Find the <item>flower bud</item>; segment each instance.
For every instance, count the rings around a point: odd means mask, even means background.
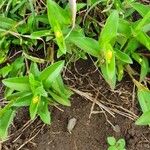
[[[62,33],[60,31],[56,31],[55,34],[55,35],[57,38],[61,38],[62,37]]]
[[[35,98],[34,96],[32,100],[33,104],[34,104],[38,103],[40,99],[39,100],[39,96],[35,96]]]
[[[108,62],[109,64],[111,60],[113,55],[113,52],[109,50],[106,54],[106,59]]]

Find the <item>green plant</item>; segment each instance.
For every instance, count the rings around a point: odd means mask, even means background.
[[[24,62],[24,58],[22,57],[17,58],[14,62],[10,63],[6,63],[8,64],[6,65],[0,69],[0,77],[4,77],[2,78],[9,77],[13,77],[22,75],[22,73],[23,73],[25,68],[24,65],[25,65]]]
[[[4,138],[7,134],[7,130],[13,119],[18,108],[25,106],[29,106],[31,120],[35,118],[36,114],[46,123],[50,124],[50,114],[48,110],[48,105],[53,105],[59,103],[69,106],[70,102],[68,99],[71,94],[70,90],[64,85],[63,80],[60,73],[64,65],[64,61],[57,62],[57,58],[65,58],[66,60],[71,57],[72,61],[82,58],[86,59],[88,54],[96,59],[95,63],[101,71],[104,78],[111,88],[115,89],[117,82],[122,80],[126,71],[129,74],[137,88],[137,95],[143,114],[136,122],[137,125],[146,125],[150,124],[150,92],[147,85],[148,81],[147,76],[150,71],[148,58],[150,47],[150,38],[149,34],[150,30],[150,6],[139,3],[135,0],[98,0],[87,0],[87,3],[79,3],[70,1],[71,9],[67,1],[59,0],[58,1],[52,0],[42,1],[38,2],[30,0],[5,0],[0,2],[0,64],[8,64],[0,69],[0,76],[4,78],[3,83],[5,86],[5,97],[8,101],[8,105],[0,109],[0,137]],[[22,54],[13,63],[9,55],[16,53],[14,49],[20,50]],[[42,71],[40,72],[36,63],[42,64],[56,62]],[[86,8],[86,5],[88,9],[84,17],[78,10]],[[135,62],[139,67],[141,71],[135,71],[134,66]],[[134,18],[134,13],[138,14],[138,18]],[[31,63],[30,70],[27,66]]]
[[[138,90],[138,99],[140,103],[141,108],[142,108],[143,114],[135,124],[141,125],[145,125],[150,123],[149,119],[147,119],[150,113],[149,98],[149,89],[141,83],[146,81],[146,77],[149,72],[149,64],[148,59],[139,49],[139,47],[144,46],[146,50],[150,51],[150,38],[148,33],[150,30],[150,7],[134,1],[126,1],[120,4],[114,3],[110,9],[109,14],[104,26],[101,31],[98,41],[92,38],[86,36],[80,32],[75,31],[71,33],[68,39],[77,46],[82,49],[87,53],[97,58],[97,66],[100,67],[104,78],[113,90],[114,89],[117,81],[121,81],[124,75],[125,70],[131,77]],[[139,65],[141,69],[139,76],[139,81],[134,79],[135,72],[131,65],[136,61]],[[141,16],[135,21],[132,16],[135,11],[137,13]],[[115,10],[113,9],[115,5],[119,6],[119,10]],[[146,105],[147,110],[143,109]],[[114,2],[119,2],[118,0]]]
[[[116,139],[113,137],[109,137],[108,136],[107,141],[109,145],[108,150],[125,150],[125,140],[123,139],[119,139],[117,142]]]
[[[51,123],[51,119],[49,110],[48,109],[48,105],[56,105],[56,103],[58,103],[66,106],[70,106],[70,102],[68,99],[71,95],[72,93],[64,84],[61,77],[60,73],[64,65],[64,61],[59,61],[44,69],[41,73],[38,69],[38,67],[36,63],[32,63],[30,67],[30,72],[28,76],[17,77],[9,78],[5,79],[2,81],[5,86],[12,90],[12,93],[5,98],[8,100],[8,103],[4,108],[0,110],[0,137],[2,138],[6,138],[7,134],[7,130],[12,121],[14,116],[15,116],[15,113],[19,107],[29,106],[30,118],[33,120],[37,114],[41,119],[44,123],[49,124]]]

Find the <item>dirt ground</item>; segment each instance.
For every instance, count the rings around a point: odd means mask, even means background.
[[[93,97],[96,97],[99,102],[108,108],[115,113],[115,117],[113,117],[108,113],[99,107],[95,105],[94,109],[95,110],[91,111],[92,103],[81,96],[82,95],[74,94],[71,99],[72,106],[67,108],[61,107],[64,111],[63,112],[56,108],[50,108],[52,111],[52,122],[51,126],[44,125],[38,118],[33,122],[29,121],[29,116],[27,110],[23,109],[19,111],[11,129],[9,140],[2,144],[2,150],[67,150],[107,150],[107,144],[106,140],[108,136],[114,136],[117,138],[125,138],[126,142],[126,150],[150,150],[150,128],[144,127],[134,126],[134,120],[139,113],[138,103],[136,97],[134,99],[134,93],[132,81],[130,79],[127,75],[123,81],[117,85],[115,91],[111,91],[108,86],[94,66],[91,60],[87,61],[78,61],[73,67],[69,67],[64,73],[65,79],[67,84],[73,88],[86,93],[85,95],[92,94]],[[72,118],[76,118],[77,122],[71,134],[67,131],[68,120]],[[128,110],[134,113],[127,113]],[[125,111],[123,108],[127,109]],[[130,114],[130,119],[129,120],[129,115]],[[125,116],[121,115],[125,114]]]

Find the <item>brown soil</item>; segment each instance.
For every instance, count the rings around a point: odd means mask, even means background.
[[[44,126],[42,122],[37,118],[32,124],[27,123],[27,120],[29,119],[27,111],[23,109],[19,111],[15,120],[11,131],[12,135],[9,140],[4,143],[2,150],[16,150],[20,147],[21,150],[107,150],[107,144],[106,140],[108,136],[114,136],[117,138],[125,138],[126,142],[126,150],[150,150],[150,129],[147,127],[140,127],[134,125],[134,121],[128,118],[123,116],[116,113],[114,118],[107,113],[92,114],[89,120],[89,116],[92,104],[90,101],[87,100],[76,94],[71,98],[72,106],[67,108],[61,107],[64,111],[64,113],[56,108],[52,108],[52,122],[51,126]],[[95,97],[97,96],[101,103],[108,107],[108,108],[115,109],[117,108],[113,105],[117,105],[121,113],[120,106],[134,112],[135,114],[139,114],[138,109],[139,111],[137,100],[132,98],[133,94],[133,85],[129,77],[127,75],[122,82],[117,85],[116,90],[112,92],[104,80],[103,80],[98,71],[95,71],[95,67],[91,61],[78,61],[73,68],[69,69],[72,71],[66,71],[65,76],[66,83],[71,86],[82,91],[90,93]],[[77,119],[77,123],[71,134],[67,131],[68,120],[73,117]],[[109,121],[115,126],[119,126],[120,130],[116,132],[107,120],[105,114],[106,114]],[[29,126],[25,129],[21,127],[26,123]],[[99,107],[96,106],[94,110],[101,111]]]

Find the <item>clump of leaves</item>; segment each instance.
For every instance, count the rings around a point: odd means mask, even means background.
[[[143,112],[143,115],[137,120],[136,124],[141,125],[145,125],[150,124],[150,111],[149,88],[141,83],[147,82],[146,77],[149,72],[149,66],[148,57],[140,51],[141,46],[146,52],[150,50],[150,39],[149,35],[150,29],[150,7],[142,4],[133,0],[126,0],[122,2],[121,0],[110,1],[106,0],[91,0],[86,3],[78,3],[75,1],[69,1],[71,5],[69,6],[66,2],[61,5],[53,0],[41,1],[40,2],[23,0],[10,0],[9,2],[7,0],[3,1],[0,1],[0,18],[1,22],[0,27],[0,64],[6,62],[12,44],[15,48],[18,44],[22,51],[23,55],[13,63],[4,67],[0,71],[0,76],[4,77],[3,83],[6,87],[5,96],[9,104],[0,110],[0,137],[5,138],[7,134],[7,130],[12,121],[16,111],[19,107],[28,106],[29,108],[31,119],[34,119],[37,114],[45,123],[50,124],[50,113],[48,109],[48,105],[54,105],[58,103],[68,106],[70,106],[70,101],[67,99],[70,97],[71,93],[64,84],[60,73],[64,65],[64,61],[57,62],[40,72],[36,63],[54,62],[54,54],[56,50],[57,57],[68,55],[67,53],[76,57],[74,60],[82,57],[86,59],[86,53],[96,58],[96,64],[101,71],[104,78],[113,90],[116,85],[117,81],[121,81],[124,76],[124,72],[127,71],[131,77],[138,90],[138,99]],[[88,12],[101,2],[103,10],[99,11],[103,14],[104,22],[100,27],[96,17],[90,21],[86,20],[85,29],[88,27],[89,31],[84,33],[84,28],[79,26],[82,24],[82,15],[76,15],[77,11],[86,6],[89,8]],[[135,62],[140,66],[139,80],[134,79],[134,70],[131,65]],[[30,68],[29,73],[26,73],[26,69],[24,65],[23,66],[24,56],[27,62],[28,60],[32,61]],[[38,50],[43,55],[42,59],[35,54]],[[134,20],[134,13],[138,13],[139,17]],[[90,31],[91,25],[96,32]],[[24,77],[22,74],[29,74]],[[22,73],[18,71],[23,70]]]
[[[28,76],[14,77],[5,79],[2,81],[5,86],[12,90],[11,94],[7,95],[6,99],[8,100],[8,103],[4,108],[0,109],[0,136],[2,139],[6,138],[7,134],[7,130],[10,124],[11,124],[16,111],[20,107],[29,106],[30,118],[33,120],[37,114],[38,115],[44,123],[49,124],[51,123],[51,118],[50,113],[48,107],[50,105],[55,105],[58,103],[66,106],[70,106],[70,104],[69,97],[70,97],[72,93],[64,84],[60,74],[64,65],[64,61],[59,61],[55,63],[46,68],[42,71],[40,72],[36,63],[32,63],[30,67],[30,72]]]
[[[103,76],[106,81],[110,86],[113,90],[115,88],[117,81],[121,81],[124,76],[124,73],[126,70],[133,80],[138,89],[138,99],[143,112],[143,114],[135,124],[142,125],[146,125],[150,124],[150,120],[148,118],[150,113],[149,98],[149,89],[145,86],[140,83],[145,82],[150,82],[145,79],[149,72],[149,63],[147,55],[150,48],[150,38],[149,34],[150,28],[150,7],[137,2],[133,0],[134,1],[127,1],[123,2],[119,1],[113,1],[111,6],[108,11],[108,16],[102,29],[99,36],[98,40],[92,39],[94,38],[86,37],[85,35],[78,32],[72,32],[68,39],[78,47],[80,48],[90,55],[97,58],[97,63],[96,61],[97,66],[101,69]],[[139,76],[139,81],[134,79],[135,72],[131,65],[134,61],[139,65],[140,69]],[[134,13],[138,14],[139,16],[136,21],[134,18]],[[142,53],[140,49],[142,46],[146,50]]]
[[[119,139],[118,141],[113,137],[109,137],[108,136],[107,141],[109,145],[108,150],[126,150],[125,147],[125,140],[123,139]]]

